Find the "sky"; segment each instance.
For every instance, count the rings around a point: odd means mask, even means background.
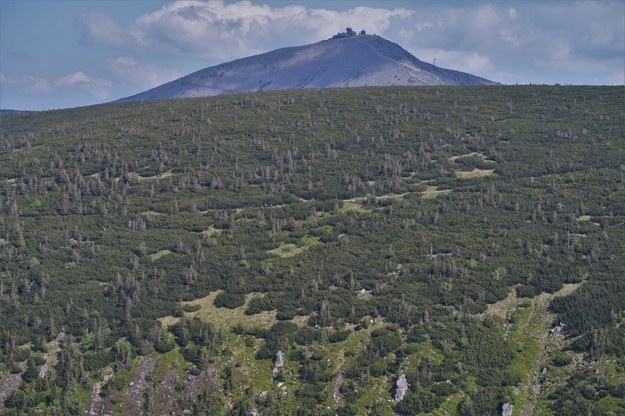
[[[132,95],[204,68],[283,47],[307,45],[329,38],[347,26],[377,34],[400,45],[419,59],[441,67],[463,71],[505,84],[558,84],[625,85],[625,1],[621,0],[475,0],[223,0],[173,1],[155,0],[0,0],[0,109],[42,110],[83,106],[106,102]]]

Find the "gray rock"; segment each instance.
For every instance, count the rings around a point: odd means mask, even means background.
[[[281,371],[281,370],[284,365],[284,354],[280,349],[276,354],[273,371],[274,374],[276,374]]]
[[[284,363],[284,354],[283,352],[279,350],[276,355],[275,362],[275,367],[279,368],[283,367]]]
[[[406,377],[402,374],[398,379],[396,383],[396,388],[395,395],[394,399],[396,403],[402,400],[409,386]]]

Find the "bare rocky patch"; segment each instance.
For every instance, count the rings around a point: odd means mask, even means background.
[[[160,381],[157,388],[157,396],[159,412],[157,413],[160,415],[170,415],[169,409],[174,402],[174,398],[176,394],[175,388],[178,381],[178,375],[176,371],[170,369],[163,377]]]
[[[217,375],[217,371],[215,365],[211,365],[197,376],[188,374],[185,381],[185,387],[181,396],[183,400],[192,400],[202,393],[209,389],[222,391]]]
[[[112,369],[108,368],[104,373],[102,380],[94,383],[90,397],[89,406],[89,416],[96,416],[105,414],[104,408],[105,404],[103,399],[101,395],[102,389],[108,382],[112,378],[113,374]]]
[[[127,408],[130,414],[143,414],[143,407],[145,400],[144,394],[148,384],[148,378],[152,373],[155,367],[157,359],[153,356],[146,356],[135,371],[133,379],[127,392],[128,399]]]
[[[4,401],[8,398],[10,394],[19,389],[22,383],[21,374],[11,374],[3,378],[0,382],[0,414],[4,414],[6,412],[6,408],[4,406]]]

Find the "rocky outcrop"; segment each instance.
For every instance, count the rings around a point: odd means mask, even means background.
[[[396,383],[395,395],[394,398],[395,402],[398,402],[402,400],[404,396],[408,389],[409,385],[407,381],[406,376],[402,374],[398,379]]]
[[[11,374],[1,380],[0,381],[0,414],[4,414],[6,410],[4,407],[4,402],[7,397],[21,386],[22,382],[21,373],[17,374]]]
[[[279,373],[284,365],[284,354],[280,349],[276,354],[274,365],[273,372],[274,375]]]

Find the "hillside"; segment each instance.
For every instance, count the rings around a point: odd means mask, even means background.
[[[185,98],[270,90],[371,86],[471,85],[494,85],[494,82],[463,72],[441,68],[421,61],[396,44],[376,35],[365,34],[326,40],[314,44],[280,49],[207,68],[133,96],[121,99],[120,102],[175,98]]]
[[[622,87],[502,86],[434,86],[273,91],[191,99],[110,104],[68,110],[0,115],[0,414],[180,414],[345,415],[495,415],[512,405],[512,415],[624,414],[625,408],[625,296],[625,144]]]

